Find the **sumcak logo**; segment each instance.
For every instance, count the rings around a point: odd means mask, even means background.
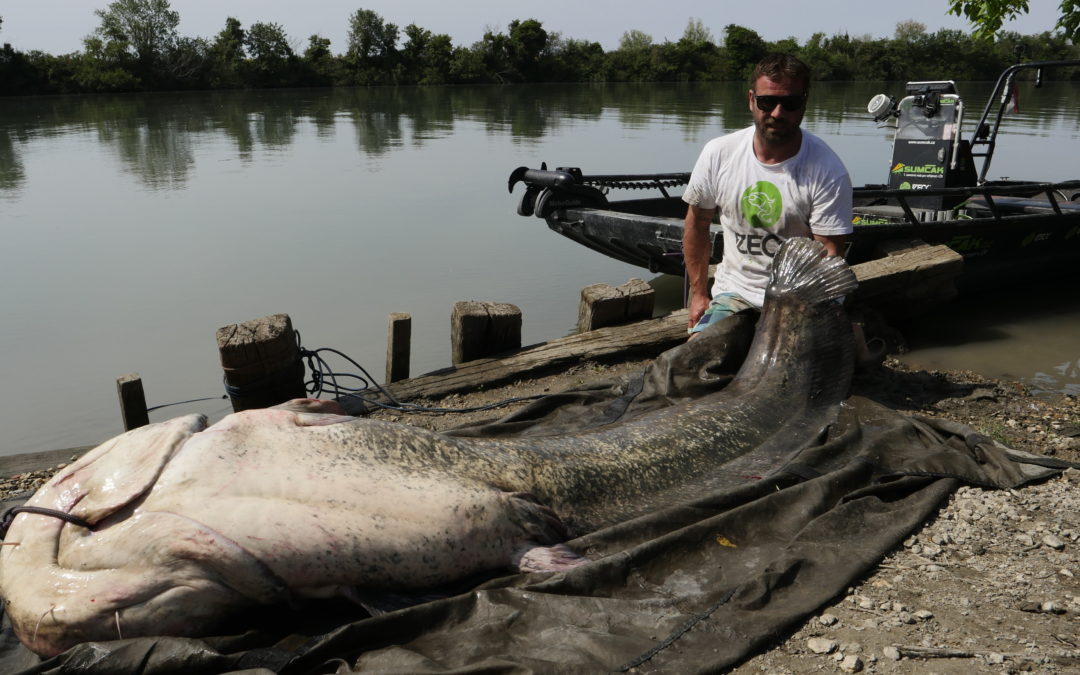
[[[892,169],[892,173],[898,173],[920,175],[942,175],[945,167],[933,164],[926,164],[917,166],[909,165],[902,163],[897,163]]]
[[[778,188],[769,181],[759,181],[748,187],[742,195],[740,205],[744,221],[752,227],[761,228],[766,228],[774,226],[780,218],[783,208],[782,196]]]

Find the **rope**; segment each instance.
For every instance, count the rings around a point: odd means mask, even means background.
[[[52,516],[72,524],[91,529],[92,525],[83,519],[69,513],[43,507],[27,506],[17,506],[7,509],[0,520],[0,539],[5,538],[8,530],[14,519],[20,513],[30,513],[39,515]]]

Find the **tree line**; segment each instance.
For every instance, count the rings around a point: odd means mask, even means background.
[[[658,42],[641,30],[627,30],[616,49],[606,52],[598,42],[570,38],[548,31],[535,19],[512,20],[504,32],[486,31],[481,40],[469,46],[454,45],[450,37],[410,23],[402,29],[370,10],[360,9],[348,17],[347,45],[341,54],[332,53],[330,40],[315,33],[300,47],[278,23],[258,22],[246,26],[229,16],[220,32],[211,38],[185,37],[178,34],[179,15],[166,0],[117,0],[96,13],[101,23],[84,41],[82,51],[57,56],[39,51],[20,52],[5,43],[0,51],[0,94],[8,95],[285,87],[570,82],[669,82],[746,80],[754,63],[773,50],[794,54],[810,65],[816,79],[828,81],[949,79],[992,80],[1007,66],[1019,61],[1080,58],[1080,48],[1062,31],[1028,36],[1000,31],[993,40],[945,28],[931,33],[918,21],[900,22],[891,38],[817,33],[802,43],[794,38],[768,42],[752,29],[732,24],[724,27],[719,41],[700,20],[691,18],[680,40]]]

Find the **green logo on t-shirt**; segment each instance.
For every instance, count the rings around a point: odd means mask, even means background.
[[[744,191],[741,200],[741,209],[744,221],[752,227],[761,228],[768,228],[776,224],[780,218],[783,209],[782,196],[778,188],[770,182],[762,181],[753,184]]]

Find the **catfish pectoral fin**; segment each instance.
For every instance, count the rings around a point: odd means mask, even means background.
[[[519,554],[514,556],[514,562],[518,570],[523,572],[564,571],[586,564],[589,560],[574,551],[564,544],[557,544],[552,546],[537,546],[521,550]]]

